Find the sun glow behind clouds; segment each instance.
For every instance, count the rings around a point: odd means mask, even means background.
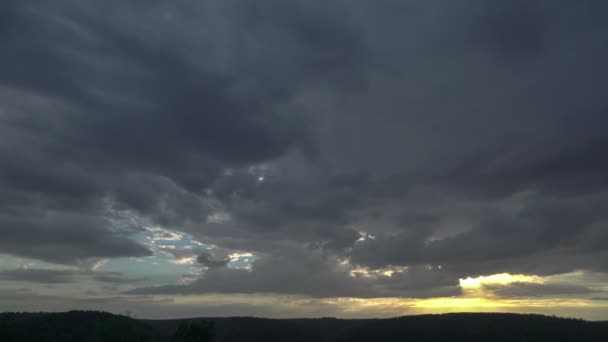
[[[553,314],[560,313],[564,315],[577,316],[572,313],[582,308],[595,308],[599,310],[606,305],[598,303],[582,298],[541,298],[537,297],[523,298],[504,298],[496,296],[492,291],[485,288],[486,285],[506,285],[519,283],[536,284],[546,284],[548,279],[534,275],[501,273],[492,275],[458,279],[463,292],[462,296],[454,297],[433,298],[416,300],[411,302],[411,310],[420,313],[465,312],[523,312]]]
[[[498,299],[463,297],[451,297],[422,299],[408,298],[352,298],[348,297],[336,298],[311,298],[303,296],[268,294],[261,293],[256,295],[238,294],[222,294],[188,295],[169,297],[160,296],[156,299],[171,299],[166,305],[203,308],[225,305],[240,310],[244,307],[257,308],[255,312],[265,311],[264,317],[280,317],[284,318],[307,317],[318,317],[322,315],[328,315],[345,318],[391,317],[414,314],[434,314],[450,312],[508,312],[554,314],[562,316],[577,317],[584,317],[588,319],[599,319],[605,317],[603,313],[608,307],[605,302],[580,299],[535,298],[505,299]],[[242,310],[228,313],[234,315],[243,314]]]
[[[498,299],[491,290],[487,290],[486,286],[498,285],[503,286],[516,283],[539,284],[545,284],[545,278],[533,275],[501,273],[492,275],[475,277],[475,278],[468,277],[463,279],[459,279],[459,284],[463,292],[464,298],[457,298],[457,300],[462,300],[479,299],[479,301],[471,304],[477,304],[476,307],[481,303],[481,307],[493,307],[504,306],[505,302]],[[456,307],[463,306],[467,306],[465,300],[464,305],[458,305],[461,303],[457,301],[451,305],[447,305]]]
[[[463,278],[459,279],[459,284],[463,291],[463,296],[459,297],[453,297],[422,299],[414,302],[413,306],[425,313],[452,312],[497,311],[510,311],[514,309],[521,310],[522,307],[538,307],[537,303],[543,306],[549,304],[550,300],[510,300],[502,298],[498,298],[490,291],[486,291],[484,285],[507,285],[517,283],[522,283],[545,284],[545,278],[534,275],[501,273],[497,274],[484,276]],[[575,303],[568,303],[580,305],[584,301],[575,301]]]
[[[507,285],[513,283],[530,283],[541,284],[545,282],[543,278],[535,275],[529,275],[517,274],[513,275],[508,273],[502,273],[486,276],[481,276],[474,278],[468,277],[464,279],[459,279],[460,286],[464,289],[479,288],[485,285]]]

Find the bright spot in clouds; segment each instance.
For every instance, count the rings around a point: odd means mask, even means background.
[[[541,277],[533,275],[532,276],[528,275],[517,274],[513,275],[506,273],[503,273],[486,276],[482,276],[474,278],[469,277],[464,279],[459,279],[459,283],[461,287],[466,288],[478,288],[484,285],[507,285],[513,283],[533,283],[540,284],[544,283],[544,279]]]

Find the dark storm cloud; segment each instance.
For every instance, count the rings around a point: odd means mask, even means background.
[[[317,296],[424,296],[456,294],[458,277],[506,272],[556,274],[582,270],[607,272],[608,165],[605,160],[608,101],[604,93],[608,87],[605,6],[600,0],[575,5],[566,1],[467,1],[457,2],[333,1],[324,3],[271,1],[245,3],[238,1],[164,2],[110,1],[101,6],[93,1],[65,1],[40,4],[34,1],[4,1],[0,6],[0,37],[5,52],[0,57],[0,252],[64,263],[99,257],[145,256],[152,253],[129,238],[146,223],[182,231],[226,251],[247,251],[259,256],[250,271],[229,269],[224,259],[202,253],[198,263],[208,268],[194,284],[137,290],[150,293],[261,292],[296,293]],[[349,271],[359,266],[373,269],[391,266],[408,266],[408,272],[365,279],[350,276]]]
[[[600,261],[605,249],[606,240],[604,214],[608,208],[608,201],[604,195],[573,197],[548,199],[542,196],[520,197],[513,203],[520,208],[508,208],[497,206],[483,209],[476,204],[469,205],[474,209],[474,213],[458,213],[472,219],[464,231],[438,239],[433,239],[433,228],[411,229],[395,234],[378,234],[375,239],[368,239],[356,245],[350,254],[354,263],[366,264],[376,267],[405,264],[424,264],[447,265],[461,276],[475,272],[511,271],[517,273],[553,274],[573,271],[580,269],[606,271],[607,264]],[[563,260],[559,263],[550,262],[551,258]]]
[[[479,19],[479,26],[475,28],[481,39],[480,40],[493,50],[498,57],[502,57],[511,58],[518,55],[527,56],[531,56],[535,55],[542,50],[543,44],[545,44],[544,38],[545,26],[548,24],[540,4],[535,1],[530,1],[514,0],[516,1],[503,2],[491,1],[486,3],[484,9],[488,12]]]
[[[16,255],[32,257],[59,263],[71,263],[83,258],[102,257],[145,256],[152,254],[149,250],[124,237],[122,233],[109,230],[110,224],[108,218],[72,213],[65,213],[31,209],[25,213],[13,215],[0,215],[0,233],[4,236],[0,243],[0,250]]]
[[[276,107],[303,85],[320,81],[341,84],[360,55],[356,34],[344,23],[337,22],[334,15],[319,13],[309,7],[262,4],[254,6],[226,3],[184,4],[186,8],[157,5],[146,9],[136,3],[112,2],[100,12],[93,3],[60,2],[49,4],[10,1],[3,4],[4,21],[0,33],[7,51],[1,58],[1,81],[6,101],[2,116],[4,138],[0,152],[0,176],[7,199],[2,208],[24,212],[58,206],[70,216],[73,209],[98,214],[106,201],[116,210],[131,210],[151,217],[163,224],[204,219],[207,207],[200,193],[225,167],[237,167],[273,159],[296,147],[311,159],[318,158],[317,148],[308,131],[308,123],[294,113],[280,112]],[[47,236],[29,234],[29,243],[56,254],[39,252],[20,241],[6,241],[8,252],[59,261],[84,257],[142,255],[141,249],[128,240],[107,237],[85,241],[50,228],[44,231],[67,237],[64,244],[79,250],[83,253],[57,247]],[[165,11],[185,15],[188,8],[207,19],[209,31],[219,30],[218,34],[204,33],[178,47],[165,38],[187,32],[202,19],[194,16],[183,27],[163,16]],[[26,218],[14,215],[11,222],[1,224],[4,229],[17,230],[28,224]],[[99,231],[102,235],[104,230],[86,226],[64,228],[68,231]],[[149,25],[157,25],[161,37],[149,36]],[[95,245],[99,241],[115,242],[117,251],[103,244]],[[233,27],[222,27],[224,21],[217,16],[226,16]],[[248,35],[240,43],[240,31]],[[203,50],[189,54],[183,50]],[[135,16],[143,18],[141,22],[132,20]],[[104,255],[95,249],[109,250]]]

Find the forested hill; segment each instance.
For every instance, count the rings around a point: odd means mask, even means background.
[[[128,317],[101,312],[91,311],[72,311],[63,313],[0,313],[0,341],[5,342],[55,341],[68,342],[97,342],[114,341],[118,342],[137,341],[161,341],[156,330],[150,325]]]
[[[374,321],[351,330],[345,335],[336,340],[343,342],[378,341],[388,342],[395,341],[608,341],[608,325],[600,322],[590,322],[582,320],[551,317],[539,315],[462,313],[456,314],[409,316],[390,319],[385,319]]]
[[[182,320],[138,320],[127,317],[98,312],[71,311],[66,313],[0,313],[0,341],[5,342],[53,341],[70,342],[140,341],[177,342],[183,341],[216,342],[300,341],[343,342],[376,341],[380,342],[403,341],[570,341],[608,341],[608,323],[559,318],[536,315],[504,314],[453,314],[408,316],[389,319],[345,320],[330,318],[308,319],[266,319],[245,317],[188,319]]]

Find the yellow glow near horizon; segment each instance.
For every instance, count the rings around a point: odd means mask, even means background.
[[[236,311],[226,311],[227,316],[242,314],[239,308],[246,307],[258,309],[266,313],[264,317],[291,318],[330,316],[349,318],[391,317],[406,315],[425,314],[435,314],[455,312],[505,312],[546,314],[597,320],[601,319],[605,320],[608,309],[608,302],[588,299],[587,296],[507,297],[495,292],[495,287],[517,283],[552,284],[555,280],[551,277],[543,277],[535,275],[501,273],[490,275],[458,279],[463,292],[450,297],[416,298],[386,297],[374,298],[341,297],[333,298],[318,298],[302,295],[280,295],[271,293],[229,294],[218,293],[201,295],[153,296],[159,305],[171,306],[177,310],[182,306],[188,310],[198,307],[204,308],[225,306],[234,307]],[[408,268],[389,268],[370,270],[365,268],[351,269],[351,276],[357,277],[386,279],[401,272],[407,272]],[[340,262],[346,267],[348,263]]]
[[[420,314],[434,314],[454,312],[507,312],[553,314],[570,317],[585,317],[589,319],[605,319],[605,313],[608,308],[608,303],[578,298],[516,298],[518,299],[471,297],[447,297],[422,299],[389,297],[385,298],[312,298],[304,296],[284,296],[269,294],[257,294],[253,295],[235,294],[231,295],[221,294],[211,295],[191,295],[175,297],[169,296],[161,299],[172,299],[164,305],[187,306],[196,305],[209,306],[240,304],[247,304],[255,307],[274,308],[276,314],[271,317],[317,317],[321,315],[329,315],[346,318],[394,317],[403,315]]]
[[[419,308],[429,309],[431,312],[435,309],[441,309],[437,312],[445,311],[445,309],[454,309],[461,310],[470,309],[474,310],[482,308],[494,308],[514,306],[514,304],[507,301],[498,301],[484,298],[448,297],[443,298],[438,298],[422,299],[414,301],[412,306]]]

